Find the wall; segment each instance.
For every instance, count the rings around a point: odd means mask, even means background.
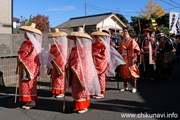
[[[11,34],[12,32],[12,18],[11,15],[12,17],[11,12],[11,0],[0,0],[0,33],[7,34]]]
[[[21,44],[23,40],[20,39],[23,38],[23,34],[0,34],[0,74],[2,71],[3,75],[3,79],[6,86],[16,83],[17,79],[17,75],[15,74],[16,70],[17,62],[17,54]],[[42,40],[42,46],[47,50],[49,50],[49,46],[48,37],[49,33],[43,33]],[[0,84],[1,86],[1,82],[0,80]],[[0,76],[1,78],[1,73]]]
[[[0,34],[0,57],[15,56],[17,56],[17,52],[21,43],[20,38],[20,34]]]
[[[115,25],[116,21],[112,18],[107,18],[109,19],[105,19],[103,26],[103,27],[108,26],[115,27]],[[116,28],[121,29],[123,28],[118,24],[117,23]],[[97,27],[97,28],[102,27],[102,24],[98,24]]]

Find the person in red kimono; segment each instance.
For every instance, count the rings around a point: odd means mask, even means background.
[[[99,82],[95,67],[94,65],[91,51],[92,39],[88,34],[84,33],[82,27],[81,29],[80,27],[78,32],[73,32],[69,35],[67,36],[68,38],[68,48],[69,54],[67,68],[67,76],[69,76],[69,78],[68,80],[72,90],[73,106],[74,110],[77,111],[79,112],[77,113],[83,113],[87,111],[90,104],[90,95],[94,95],[102,93],[101,92]]]
[[[98,99],[100,98],[104,98],[105,91],[106,81],[106,71],[108,67],[108,51],[106,47],[103,42],[103,40],[102,42],[99,36],[109,36],[108,34],[100,31],[97,32],[93,32],[91,35],[95,41],[96,42],[92,44],[92,50],[93,58],[96,69],[98,76],[100,84],[101,89],[101,93],[102,94],[98,95],[92,97]]]
[[[150,73],[150,80],[152,80],[153,82],[154,78],[154,73],[156,66],[155,67],[156,59],[157,51],[156,47],[156,43],[155,39],[151,37],[152,31],[148,28],[143,30],[144,32],[145,37],[142,41],[142,42],[140,46],[141,48],[141,52],[143,53],[142,57],[143,57],[141,61],[143,61],[139,64],[141,64],[141,68],[144,68],[140,71],[142,72],[142,77],[140,78],[144,79],[147,71],[151,72]]]
[[[90,35],[93,37],[94,41],[94,43],[92,45],[92,51],[94,62],[98,76],[100,85],[101,87],[101,93],[102,94],[93,96],[93,98],[100,99],[98,98],[103,98],[105,93],[106,80],[106,76],[111,77],[115,77],[115,70],[117,67],[118,66],[122,64],[125,64],[124,59],[122,57],[114,47],[110,45],[110,35],[108,33],[104,32],[103,33],[100,29],[96,32],[94,32]]]
[[[126,64],[121,66],[121,76],[124,80],[124,88],[120,90],[123,91],[128,90],[128,79],[132,79],[132,84],[133,82],[132,89],[132,93],[135,93],[137,91],[136,87],[136,83],[137,77],[138,79],[140,75],[139,74],[139,70],[136,64],[135,65],[135,60],[136,54],[139,55],[140,53],[140,49],[137,43],[134,39],[129,36],[128,30],[129,29],[125,28],[123,30],[123,38],[121,42],[120,43],[119,48],[118,50],[120,54],[121,54],[124,59],[126,63]]]
[[[32,23],[31,26],[21,26],[20,29],[21,30],[25,31],[24,36],[26,40],[23,42],[18,52],[18,56],[19,60],[18,59],[19,71],[19,101],[28,102],[21,108],[28,109],[32,108],[36,106],[35,100],[37,100],[39,99],[37,95],[37,76],[44,76],[42,75],[46,72],[44,71],[43,70],[43,66],[41,65],[45,65],[45,64],[50,67],[52,67],[52,66],[48,60],[41,54],[45,52],[46,51],[42,48],[41,47],[42,35],[41,31],[35,28],[35,23]],[[51,58],[54,58],[52,55]]]
[[[55,57],[52,64],[53,64],[53,69],[51,71],[51,77],[52,93],[57,97],[55,98],[60,98],[64,96],[65,90],[65,66],[67,62],[67,37],[66,39],[67,34],[65,32],[61,32],[57,29],[59,28],[55,28],[55,33],[52,33],[48,36],[50,44],[51,44],[50,53],[54,55]]]

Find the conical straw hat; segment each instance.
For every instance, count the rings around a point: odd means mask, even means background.
[[[98,31],[92,33],[91,36],[96,36],[94,35],[101,36],[110,36],[108,33],[102,32],[103,31],[99,28],[98,27]]]
[[[48,37],[49,38],[58,37],[63,36],[65,36],[68,35],[64,32],[59,31],[59,29],[57,28],[54,29],[55,32],[50,34]]]
[[[31,23],[31,25],[29,26],[22,26],[18,29],[23,30],[25,30],[36,33],[42,35],[42,32],[38,29],[35,28],[36,24],[35,23]]]
[[[83,32],[83,28],[81,27],[79,27],[78,30],[78,32],[74,32],[70,33],[71,34],[66,37],[73,40],[75,40],[75,37],[80,37],[87,38],[92,40],[91,36],[90,36],[87,34]]]

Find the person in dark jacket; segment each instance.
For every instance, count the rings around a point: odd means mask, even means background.
[[[172,68],[173,70],[172,62],[173,46],[172,42],[165,34],[160,31],[158,31],[156,32],[157,40],[158,40],[157,43],[158,58],[157,63],[158,71],[163,74],[160,75],[165,75],[164,77],[167,79],[171,79],[172,77]]]

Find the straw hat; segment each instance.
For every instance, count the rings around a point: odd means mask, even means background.
[[[75,37],[80,37],[87,38],[92,40],[91,36],[90,36],[87,34],[83,32],[83,28],[81,27],[79,27],[78,30],[78,32],[74,32],[70,33],[71,34],[67,36],[67,38],[72,39],[73,39],[74,41]]]
[[[57,28],[54,29],[55,32],[50,34],[48,37],[49,38],[58,37],[63,36],[65,36],[68,35],[64,32],[59,31],[59,29]]]
[[[96,36],[94,35],[101,36],[111,36],[107,33],[105,32],[101,32],[103,31],[99,28],[98,27],[98,31],[92,33],[91,36]]]
[[[35,28],[36,24],[35,23],[31,23],[31,25],[29,26],[22,26],[18,29],[23,30],[25,30],[36,33],[42,35],[41,31],[40,30]]]
[[[151,34],[152,34],[152,30],[151,30],[148,28],[144,29],[143,28],[143,32],[147,31],[148,32]]]

